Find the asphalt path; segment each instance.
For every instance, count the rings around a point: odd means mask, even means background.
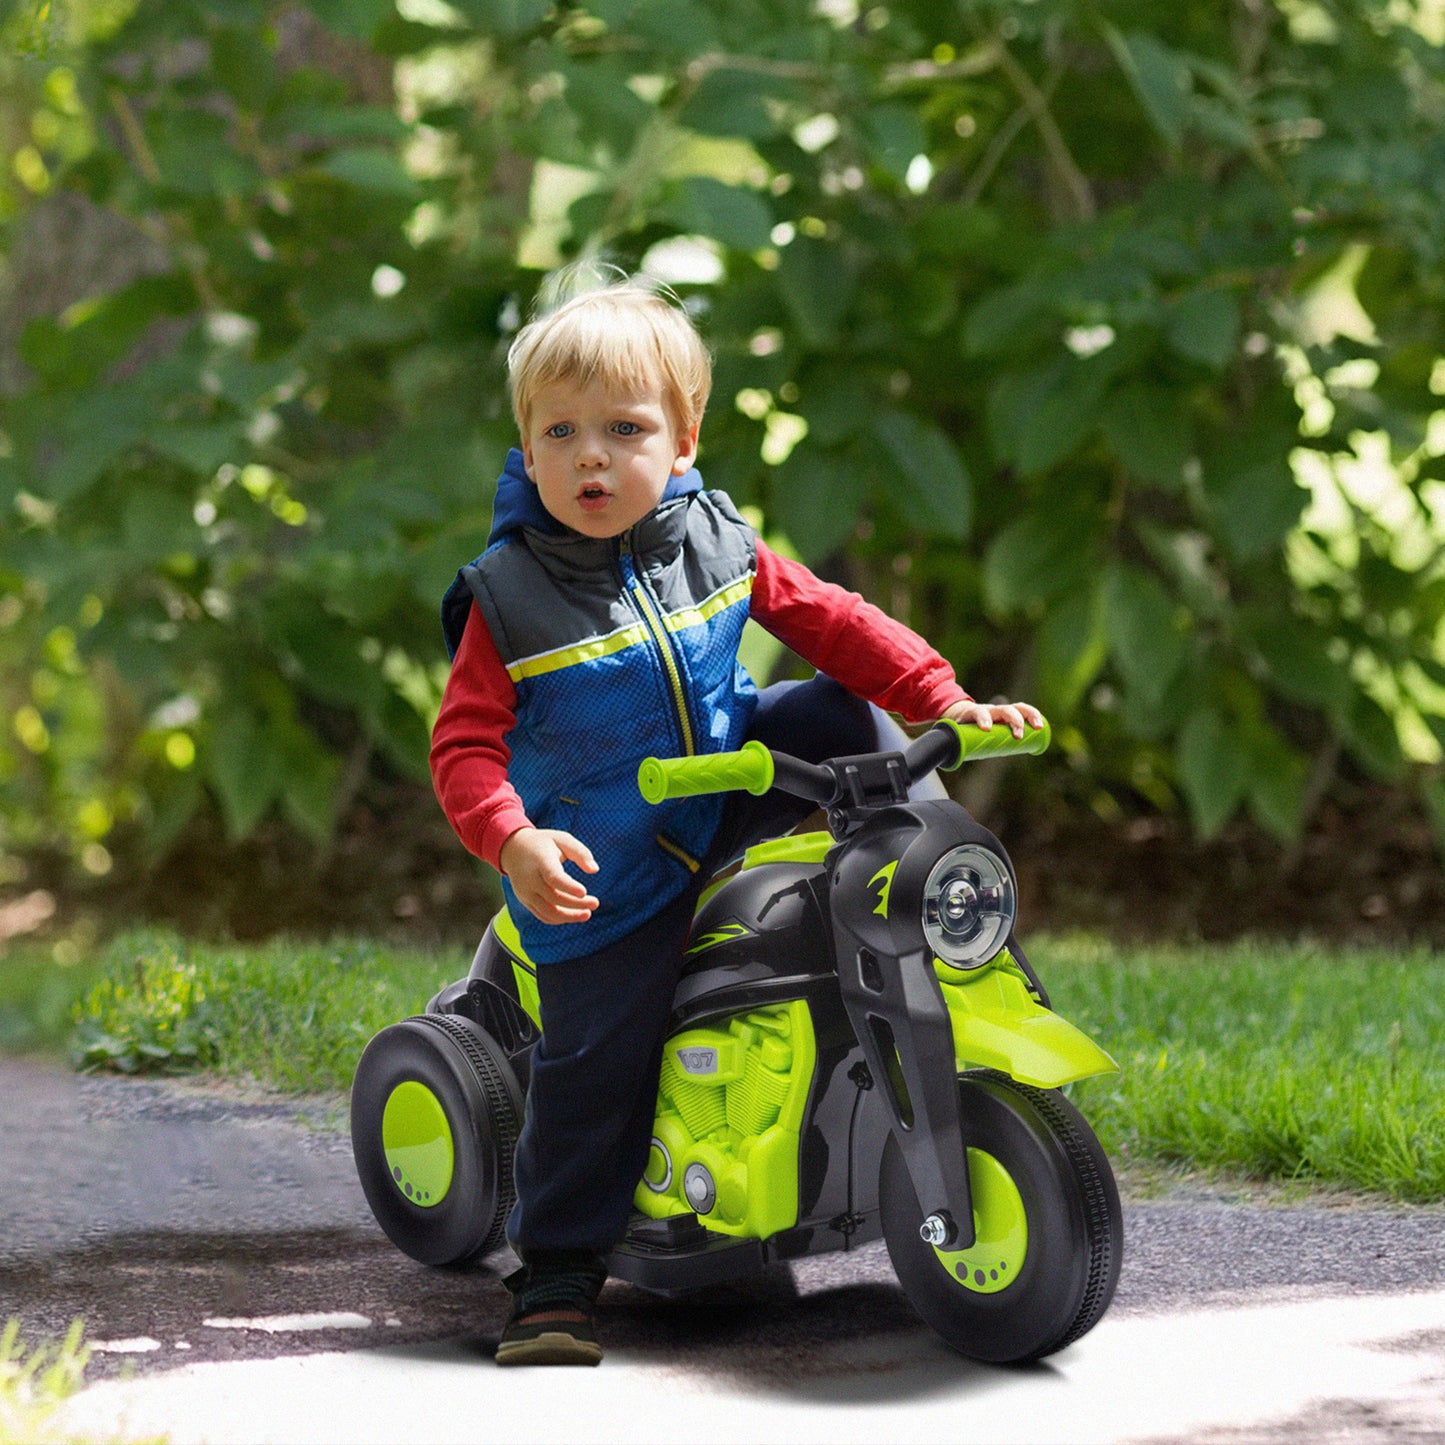
[[[333,1101],[300,1102],[209,1084],[73,1077],[49,1063],[0,1057],[0,1318],[18,1314],[29,1338],[58,1335],[79,1316],[97,1353],[68,1418],[76,1428],[215,1440],[688,1439],[1445,1440],[1445,1212],[1332,1202],[1282,1205],[1189,1185],[1125,1204],[1126,1259],[1112,1311],[1085,1340],[1030,1370],[996,1370],[957,1359],[916,1320],[880,1244],[777,1268],[755,1281],[667,1301],[612,1281],[602,1296],[607,1361],[599,1371],[563,1371],[567,1388],[538,1391],[536,1371],[495,1371],[489,1360],[509,1301],[500,1279],[514,1264],[506,1251],[467,1271],[426,1270],[400,1255],[374,1226],[354,1177],[345,1127]]]

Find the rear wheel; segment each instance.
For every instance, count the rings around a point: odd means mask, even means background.
[[[514,1201],[513,1160],[523,1108],[520,1087],[503,1051],[484,1030],[458,1015],[428,1014],[407,1019],[380,1032],[369,1043],[358,1066],[351,1095],[351,1129],[355,1164],[367,1201],[385,1233],[404,1253],[428,1265],[459,1264],[501,1246],[507,1217]]]
[[[972,1358],[998,1363],[1022,1362],[1055,1352],[1086,1333],[1102,1316],[1115,1293],[1122,1256],[1122,1219],[1117,1189],[1106,1155],[1078,1110],[1059,1093],[1022,1085],[1003,1074],[981,1071],[960,1078],[960,1110],[974,1205],[976,1240],[967,1250],[939,1249],[919,1237],[923,1216],[896,1140],[890,1135],[881,1164],[880,1205],[884,1238],[898,1278],[915,1309],[953,1348]]]

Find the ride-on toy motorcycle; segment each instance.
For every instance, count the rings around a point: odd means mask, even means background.
[[[740,752],[643,763],[638,784],[649,801],[705,791],[782,789],[825,807],[829,831],[789,835],[749,849],[736,872],[713,882],[697,908],[664,1055],[652,1149],[627,1233],[609,1260],[612,1275],[666,1294],[754,1274],[771,1262],[855,1246],[882,1235],[901,1285],[919,1314],[955,1349],[978,1360],[1015,1363],[1058,1351],[1095,1325],[1113,1297],[1123,1251],[1120,1201],[1106,1154],[1061,1086],[1117,1067],[1107,1054],[1057,1014],[1014,936],[1015,876],[1001,844],[951,800],[909,798],[919,778],[969,758],[1044,751],[1048,726],[1017,739],[1002,725],[987,731],[941,722],[903,749],[809,765],[750,741]],[[467,977],[441,991],[422,1014],[382,1030],[365,1049],[353,1084],[351,1126],[358,1176],[381,1227],[404,1252],[425,1264],[458,1264],[502,1245],[531,1048],[539,1037],[534,971],[504,910],[490,924]]]

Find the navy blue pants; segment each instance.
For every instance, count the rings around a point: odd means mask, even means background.
[[[609,1251],[625,1233],[635,1189],[649,1156],[662,1052],[691,920],[708,876],[757,841],[789,831],[812,811],[812,805],[775,789],[761,797],[732,793],[709,855],[690,886],[633,933],[592,954],[536,968],[543,1037],[534,1048],[525,1117],[514,1166],[518,1200],[508,1222],[508,1240],[520,1256],[555,1250]],[[880,744],[878,731],[892,727],[885,716],[821,674],[808,682],[777,684],[762,691],[748,735],[777,750],[814,762],[895,745],[898,734]]]

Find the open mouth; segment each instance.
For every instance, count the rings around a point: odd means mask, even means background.
[[[581,488],[578,493],[578,503],[586,510],[594,510],[605,506],[610,497],[609,493],[606,488],[598,484],[590,484]]]

